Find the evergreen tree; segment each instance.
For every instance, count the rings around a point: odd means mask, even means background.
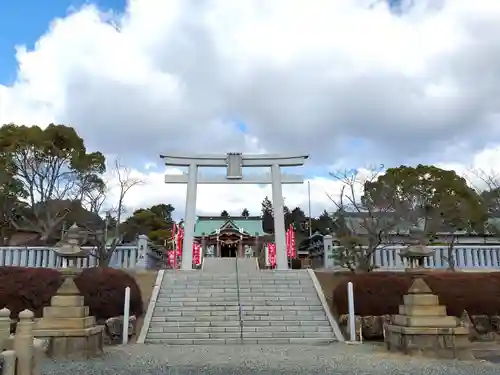
[[[262,202],[262,221],[263,231],[267,233],[274,233],[274,220],[273,207],[271,202],[268,197],[267,198],[266,196]]]

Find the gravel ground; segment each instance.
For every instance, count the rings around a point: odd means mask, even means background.
[[[324,374],[353,375],[461,375],[500,374],[500,365],[482,361],[463,362],[430,360],[386,353],[382,348],[367,344],[349,346],[341,344],[335,344],[328,346],[255,346],[251,345],[231,346],[171,346],[135,344],[107,349],[107,353],[103,358],[90,361],[45,361],[42,372],[45,375],[99,375],[109,374],[132,375],[164,374],[187,375],[201,374],[208,375],[277,375],[281,374],[294,375]]]

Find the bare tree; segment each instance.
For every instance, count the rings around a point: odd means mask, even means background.
[[[369,271],[373,269],[372,257],[377,249],[388,244],[388,235],[402,219],[400,212],[397,208],[395,199],[378,194],[377,196],[364,194],[368,185],[375,183],[384,166],[379,168],[371,168],[365,171],[357,171],[347,170],[330,173],[333,178],[341,184],[340,192],[337,198],[327,193],[328,198],[335,204],[337,210],[334,214],[337,228],[337,234],[341,247],[336,255],[338,265],[352,270]]]
[[[116,189],[111,188],[101,191],[99,196],[95,197],[101,206],[106,199],[106,192],[117,191],[117,203],[105,212],[105,226],[104,230],[94,231],[91,230],[90,241],[94,247],[91,254],[97,258],[99,266],[103,267],[107,267],[112,256],[121,240],[120,224],[122,220],[122,215],[125,210],[124,201],[126,196],[132,188],[143,183],[141,179],[132,177],[130,169],[122,165],[117,158],[114,163],[113,175],[112,179]],[[110,228],[112,220],[115,224]],[[113,233],[110,237],[110,232]]]
[[[485,210],[487,213],[488,217],[485,221],[484,230],[485,234],[491,234],[497,237],[500,237],[500,224],[494,219],[500,217],[500,173],[494,170],[487,171],[482,169],[470,169],[467,174],[467,179],[469,183],[476,191],[478,193]]]

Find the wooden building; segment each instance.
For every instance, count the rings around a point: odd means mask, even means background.
[[[203,253],[205,257],[254,257],[261,258],[265,255],[263,250],[267,242],[271,241],[272,237],[265,233],[262,228],[262,219],[258,216],[243,217],[199,216],[195,225],[195,240],[201,244]]]

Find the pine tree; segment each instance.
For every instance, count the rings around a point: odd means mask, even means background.
[[[266,196],[262,202],[262,219],[263,231],[267,233],[274,233],[274,220],[273,207],[271,202],[267,196]]]

